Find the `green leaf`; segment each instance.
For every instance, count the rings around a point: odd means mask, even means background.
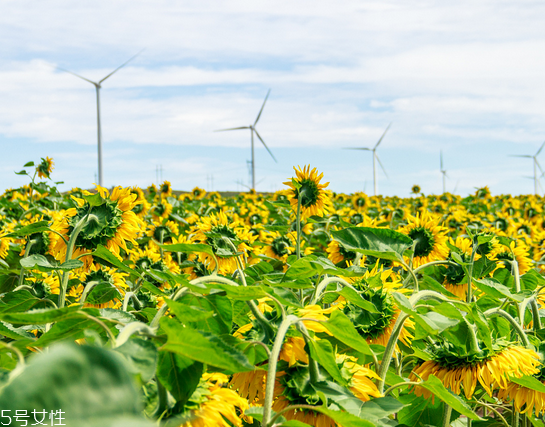
[[[208,282],[204,285],[209,289],[219,289],[225,291],[228,296],[232,299],[239,300],[252,300],[262,298],[267,296],[266,292],[258,286],[234,286],[227,284]]]
[[[176,400],[180,406],[184,405],[194,392],[198,385],[204,369],[203,364],[178,354],[170,352],[162,351],[159,354],[157,374],[159,380],[172,395]]]
[[[311,339],[308,343],[312,358],[316,360],[331,376],[337,383],[343,386],[347,386],[347,381],[343,378],[340,370],[336,362],[335,353],[331,344],[326,340],[315,341]]]
[[[120,260],[111,252],[105,247],[99,244],[95,251],[91,253],[92,256],[99,258],[111,264],[121,270],[131,275],[135,276],[140,277],[140,274],[136,271],[129,267]]]
[[[474,278],[473,282],[477,288],[478,288],[486,294],[499,299],[507,298],[513,301],[521,302],[525,298],[520,295],[516,295],[512,294],[509,288],[500,283],[494,279],[490,278],[484,278],[479,280],[475,279]]]
[[[209,311],[205,310],[201,307],[197,307],[182,303],[181,302],[168,299],[164,299],[170,310],[182,323],[186,324],[192,322],[200,322],[208,319],[214,316],[214,311]]]
[[[12,292],[3,295],[1,302],[3,303],[0,307],[0,313],[13,312],[23,312],[29,310],[34,307],[41,304],[45,305],[42,300],[38,298],[27,290],[25,289]]]
[[[20,265],[26,269],[37,269],[43,272],[48,272],[56,270],[71,270],[83,267],[83,262],[79,260],[73,259],[66,262],[60,265],[55,262],[55,264],[51,264],[49,260],[45,256],[38,254],[33,254],[20,260]]]
[[[66,307],[58,309],[36,309],[31,311],[19,313],[12,313],[8,312],[0,313],[0,320],[14,324],[25,324],[23,325],[43,324],[57,322],[66,318],[76,316],[76,312],[82,308],[78,306],[71,307]]]
[[[92,288],[87,298],[86,303],[93,304],[103,304],[111,301],[115,298],[119,298],[120,294],[118,289],[110,283],[106,282],[101,282]]]
[[[464,415],[473,420],[482,420],[479,416],[473,412],[469,405],[462,400],[462,398],[456,395],[446,388],[440,380],[433,375],[430,375],[426,381],[420,383],[420,386],[431,392],[437,397],[450,406],[456,411],[463,415]]]
[[[344,427],[374,427],[375,424],[367,420],[343,411],[343,412],[335,410],[327,409],[323,407],[316,407],[315,411],[322,413],[333,419],[335,422]]]
[[[105,199],[98,193],[94,194],[88,195],[82,195],[82,197],[91,207],[100,206],[105,203]]]
[[[61,422],[68,427],[111,427],[124,425],[148,427],[154,426],[142,417],[140,404],[141,398],[119,355],[99,347],[81,346],[73,344],[60,344],[32,358],[21,374],[12,380],[0,393],[0,407],[4,410],[12,410],[11,415],[16,410],[25,410],[31,415],[33,410],[39,411],[44,410],[48,412],[62,409],[65,420]],[[47,414],[45,423],[49,424]]]
[[[346,300],[362,309],[367,311],[371,313],[378,313],[378,312],[374,304],[362,298],[358,292],[351,288],[345,286],[340,293]]]
[[[29,339],[35,340],[36,339],[34,335],[28,332],[21,328],[16,328],[9,324],[10,323],[0,322],[0,335],[14,340]]]
[[[405,235],[390,229],[384,229],[364,227],[351,227],[340,230],[331,232],[333,238],[339,242],[346,250],[358,252],[378,258],[403,261],[403,254],[413,243],[412,239]]]
[[[104,332],[100,325],[89,319],[82,317],[72,318],[62,320],[54,324],[50,330],[44,334],[36,341],[35,346],[46,347],[54,342],[66,340],[73,341],[83,338],[85,329],[90,329],[99,332]]]
[[[1,237],[22,237],[36,233],[40,232],[49,231],[48,221],[39,221],[20,228],[16,230]]]
[[[234,373],[255,370],[254,366],[250,364],[246,356],[235,348],[227,344],[219,337],[211,334],[180,325],[176,320],[168,318],[162,318],[160,322],[162,329],[166,331],[168,338],[167,343],[160,348],[161,351],[169,351],[177,353],[189,358],[226,371],[230,373]]]
[[[32,161],[28,161],[30,162],[25,163],[23,167],[31,167],[35,165],[36,164]]]
[[[509,381],[525,387],[545,394],[545,385],[540,381],[534,377],[525,375],[519,378],[510,377]]]
[[[359,334],[352,323],[346,315],[339,310],[335,310],[328,321],[320,323],[329,330],[333,336],[344,344],[365,355],[373,355],[372,351],[367,342]]]
[[[151,380],[155,373],[157,364],[158,352],[156,347],[153,342],[138,338],[133,338],[118,347],[114,349],[116,351],[124,356],[127,362],[128,369],[131,373],[140,375],[141,379],[145,383]]]
[[[232,303],[227,297],[215,294],[203,297],[192,295],[187,295],[178,300],[179,302],[202,310],[206,312],[211,312],[215,315],[209,317],[191,320],[186,316],[182,316],[187,326],[197,329],[218,334],[218,335],[231,333],[233,310]]]

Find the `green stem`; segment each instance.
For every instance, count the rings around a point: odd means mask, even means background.
[[[296,326],[302,334],[306,345],[309,349],[308,355],[309,363],[309,371],[311,384],[316,384],[320,379],[319,369],[316,361],[312,357],[310,350],[310,343],[311,339],[309,335],[306,327],[302,321],[299,321]]]
[[[316,287],[314,294],[310,302],[311,306],[312,305],[316,304],[320,297],[322,292],[330,283],[338,283],[344,286],[349,287],[355,290],[355,289],[349,282],[344,279],[337,277],[327,277],[320,282]]]
[[[134,292],[127,292],[124,297],[123,306],[122,310],[125,311],[127,311],[129,302],[130,302],[131,298],[132,298],[136,305],[140,306],[140,302],[136,296]],[[138,307],[134,307],[137,308],[138,310]]]
[[[108,326],[103,322],[99,319],[83,311],[78,311],[77,313],[96,323],[104,329],[110,340],[112,344],[112,348],[116,348],[116,339],[114,335]]]
[[[71,234],[67,246],[67,250],[66,255],[65,262],[72,259],[73,252],[76,241],[77,238],[88,218],[89,214],[87,214],[78,221]],[[70,274],[70,271],[66,271],[63,273],[62,282],[60,288],[58,307],[63,308],[65,304],[65,300],[67,287]]]
[[[301,207],[302,193],[303,192],[299,191],[296,215],[296,253],[297,259],[301,259]]]
[[[289,315],[286,319],[282,321],[278,329],[269,360],[266,385],[264,407],[262,422],[262,426],[269,426],[272,410],[272,404],[274,396],[274,386],[276,379],[276,373],[279,355],[281,350],[286,333],[292,324],[296,323],[300,320],[297,316]]]
[[[164,304],[157,312],[156,314],[150,323],[150,328],[156,328],[158,327],[160,318],[165,314],[168,308],[168,304]],[[174,293],[170,299],[172,300],[176,300],[184,295],[190,290],[186,287],[181,287],[183,288],[180,288]]]
[[[479,244],[478,243],[474,243],[470,260],[470,263],[468,271],[468,284],[467,297],[466,301],[467,303],[471,303],[473,295],[472,294],[472,277],[475,258],[476,253],[479,246]]]
[[[481,350],[478,343],[478,338],[477,338],[475,326],[466,321],[466,323],[468,327],[469,336],[470,340],[470,347],[472,352],[476,353],[480,353],[482,351]]]
[[[85,287],[81,297],[80,298],[79,303],[83,305],[85,302],[88,296],[88,295],[93,288],[99,284],[99,282],[97,281],[90,281]]]
[[[409,317],[409,315],[405,313],[400,313],[395,323],[391,334],[385,349],[378,374],[380,378],[378,385],[378,389],[381,394],[383,393],[385,380],[392,357],[394,353],[397,342],[400,334],[403,328],[405,322]]]
[[[450,422],[452,411],[452,407],[446,403],[444,403],[443,417],[442,422],[442,427],[448,427],[450,426]]]
[[[512,316],[503,310],[497,308],[493,308],[488,310],[483,314],[488,317],[495,315],[500,316],[508,320],[511,325],[515,330],[518,334],[527,348],[531,348],[529,340],[526,334],[523,329]]]
[[[155,336],[156,331],[146,324],[141,322],[132,322],[125,326],[118,335],[117,340],[115,347],[119,347],[129,340],[132,335],[138,332],[142,332],[150,336]]]
[[[20,287],[23,285],[25,274],[25,268],[23,267],[21,267],[18,283],[18,287]],[[33,242],[29,239],[25,248],[25,252],[23,256],[23,259],[27,257],[32,246],[33,246]]]
[[[539,308],[535,298],[533,296],[530,301],[531,311],[532,309],[533,323],[533,327],[534,331],[539,331],[542,327],[539,312]]]
[[[419,383],[421,382],[405,381],[407,382],[403,382],[393,385],[387,389],[386,390],[383,394],[385,396],[386,396],[390,393],[397,388],[404,386],[417,385],[421,384]]]
[[[157,393],[158,397],[157,406],[154,412],[154,417],[158,418],[162,416],[162,415],[168,408],[168,401],[167,392],[165,388],[159,380],[156,374],[155,378],[157,386]]]
[[[418,292],[419,290],[419,285],[418,280],[412,268],[403,261],[402,260],[402,264],[407,270],[410,274],[413,280],[414,284],[414,292]]]

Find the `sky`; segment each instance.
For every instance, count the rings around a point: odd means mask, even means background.
[[[345,149],[349,147],[372,147],[392,123],[377,151],[388,176],[377,170],[379,194],[407,196],[415,183],[427,194],[442,194],[441,151],[447,176],[446,190],[464,196],[486,185],[493,194],[533,194],[533,160],[509,155],[534,155],[545,140],[545,2],[528,0],[510,1],[463,0],[452,2],[417,0],[342,1],[302,0],[249,1],[179,0],[130,1],[2,0],[0,10],[0,188],[14,188],[29,182],[27,177],[15,175],[26,162],[48,156],[54,159],[53,181],[63,181],[59,189],[92,188],[97,179],[96,95],[93,85],[59,69],[67,69],[96,82],[143,49],[142,53],[101,85],[104,186],[146,186],[167,179],[176,190],[190,190],[196,186],[211,190],[245,190],[249,185],[250,131],[213,132],[219,129],[253,124],[269,89],[270,94],[256,128],[276,158],[276,163],[257,139],[255,157],[257,191],[276,191],[294,175],[293,166],[310,164],[323,174],[333,192],[373,192],[372,153]],[[537,158],[545,163],[545,149]]]

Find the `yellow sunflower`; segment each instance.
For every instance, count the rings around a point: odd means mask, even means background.
[[[72,257],[77,257],[86,253],[90,253],[100,245],[105,246],[119,258],[121,249],[128,251],[127,242],[137,245],[136,238],[143,226],[143,222],[133,211],[136,195],[132,194],[130,188],[115,187],[110,195],[109,191],[97,185],[96,189],[102,200],[91,204],[83,199],[72,197],[78,207],[67,209],[62,216],[54,221],[51,228],[64,237],[68,241],[75,226],[82,218],[88,218],[76,240]],[[64,262],[67,250],[67,243],[56,234],[50,234],[51,242],[51,253],[56,259]],[[91,261],[91,256],[85,256],[82,260],[88,266]],[[84,191],[84,195],[92,195],[92,193]]]
[[[170,182],[165,180],[160,186],[159,189],[159,194],[161,198],[165,198],[171,196],[172,194],[172,189],[171,184]]]
[[[413,266],[417,267],[432,261],[446,259],[449,254],[449,250],[446,244],[447,238],[446,234],[448,230],[444,227],[439,225],[439,219],[426,211],[414,216],[409,216],[409,223],[398,231],[407,235],[416,242],[413,260]]]
[[[508,402],[512,402],[517,412],[530,414],[535,413],[535,416],[538,417],[545,412],[545,393],[540,392],[512,382],[510,382],[507,387],[498,391],[497,397],[503,401]]]
[[[529,271],[533,266],[533,262],[529,254],[529,249],[527,245],[520,240],[510,242],[510,247],[503,246],[493,252],[494,259],[500,261],[507,261],[508,266],[510,267],[509,261],[517,260],[519,274],[522,275]],[[505,268],[505,263],[503,262],[498,262],[498,268]]]
[[[192,195],[194,200],[199,200],[203,199],[206,195],[207,191],[203,189],[198,187],[195,187],[191,192]]]
[[[52,173],[54,163],[52,158],[47,157],[40,160],[42,160],[36,167],[36,171],[38,174],[39,178],[50,178],[50,174]]]
[[[262,232],[262,239],[264,244],[262,251],[263,254],[269,257],[286,262],[288,256],[295,253],[295,244],[296,236],[292,231],[285,234],[281,234],[275,230],[271,232]]]
[[[533,375],[539,372],[539,355],[533,350],[513,345],[489,355],[479,358],[474,357],[471,361],[466,357],[459,355],[455,356],[451,354],[448,362],[431,360],[426,361],[414,369],[408,378],[412,381],[418,381],[418,377],[425,381],[431,375],[436,376],[448,388],[454,393],[460,395],[462,389],[466,398],[471,399],[478,383],[491,396],[494,389],[506,389],[509,383],[509,377],[520,377],[524,375]],[[429,398],[432,394],[421,387],[415,386],[414,393]]]
[[[301,218],[306,218],[310,216],[323,216],[333,210],[331,199],[331,190],[324,190],[330,183],[320,184],[323,174],[318,175],[316,168],[310,170],[309,164],[303,168],[294,169],[297,177],[292,179],[297,183],[298,187],[291,180],[283,183],[291,188],[288,191],[288,198],[293,209],[297,211],[299,194],[301,193]]]
[[[191,410],[187,416],[188,420],[179,426],[182,427],[229,427],[233,425],[239,427],[243,426],[242,420],[236,410],[243,412],[248,409],[249,405],[247,400],[241,397],[234,391],[228,388],[224,387],[229,381],[226,375],[219,373],[210,374],[205,372],[198,387],[190,399],[190,403],[199,405],[199,409]]]

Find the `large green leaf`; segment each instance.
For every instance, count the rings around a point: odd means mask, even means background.
[[[140,375],[141,379],[145,383],[151,380],[155,373],[157,364],[157,349],[154,343],[140,338],[133,338],[115,349],[116,351],[124,356],[127,362],[127,367],[131,373]]]
[[[51,348],[47,353],[42,353],[33,358],[20,375],[15,378],[0,392],[0,407],[15,414],[14,410],[26,410],[31,415],[33,410],[47,412],[45,423],[49,424],[48,414],[52,411],[62,410],[63,424],[69,427],[115,427],[125,425],[150,427],[154,424],[146,422],[141,415],[140,397],[124,364],[116,353],[98,347],[80,346],[72,344],[61,344]],[[25,422],[18,422],[13,418],[12,426],[24,426]]]
[[[212,247],[208,245],[204,244],[192,244],[179,243],[175,244],[169,244],[159,245],[164,251],[173,252],[197,253],[199,252],[206,253],[210,255],[214,255]]]
[[[404,252],[413,244],[413,240],[405,235],[390,229],[384,229],[364,227],[350,227],[342,230],[332,231],[333,238],[339,242],[346,250],[358,252],[378,258],[402,261]]]
[[[36,269],[40,271],[47,272],[58,270],[71,270],[83,267],[83,262],[80,260],[74,259],[66,261],[65,263],[59,264],[54,261],[51,263],[45,256],[38,254],[33,254],[20,260],[21,266],[26,269]]]
[[[519,378],[511,377],[510,380],[512,382],[530,389],[537,391],[541,393],[545,393],[545,385],[540,381],[534,377],[525,375]]]
[[[204,369],[203,364],[176,353],[165,351],[160,351],[159,356],[157,374],[159,380],[172,395],[179,405],[183,406],[196,389],[198,385]]]
[[[367,355],[373,355],[372,351],[367,342],[361,337],[348,317],[339,310],[335,310],[328,321],[322,323],[336,339],[348,346],[361,353]]]
[[[320,340],[316,341],[311,339],[308,344],[312,358],[313,358],[325,369],[338,384],[346,386],[347,382],[342,376],[341,372],[336,362],[335,353],[331,344],[326,340]]]
[[[71,317],[75,317],[78,310],[82,308],[78,306],[73,306],[71,307],[66,307],[58,309],[36,309],[31,311],[20,313],[12,313],[10,312],[0,313],[0,320],[14,324],[24,324],[26,325],[52,323]],[[97,315],[98,311],[93,310],[92,314]],[[84,310],[89,311],[89,308]]]
[[[218,336],[183,326],[173,319],[167,318],[160,319],[161,328],[166,331],[168,338],[167,343],[160,348],[161,351],[171,351],[182,355],[190,359],[195,360],[226,371],[230,373],[234,373],[254,370],[255,368],[248,360],[244,354],[235,348],[227,344]]]
[[[193,328],[218,334],[218,335],[231,333],[233,310],[232,303],[228,297],[216,294],[205,296],[186,295],[177,301],[188,306],[198,308],[205,312],[212,312],[213,316],[207,317],[203,316],[199,316],[195,319],[191,319],[186,315],[181,314],[184,323]],[[181,308],[175,304],[176,308]]]
[[[481,418],[476,414],[473,411],[465,401],[460,396],[456,395],[446,388],[440,380],[433,375],[430,375],[426,381],[420,383],[420,386],[431,392],[437,397],[450,406],[456,411],[463,415],[464,415],[473,420],[480,420]]]
[[[104,333],[102,327],[92,320],[85,317],[76,317],[62,320],[54,324],[50,330],[44,334],[36,341],[35,345],[45,347],[55,342],[68,340],[72,341],[83,338],[85,335],[84,331],[87,329],[93,330],[99,333]]]
[[[0,237],[22,237],[36,233],[40,232],[49,231],[48,221],[39,221],[20,228],[12,232],[7,234]]]

